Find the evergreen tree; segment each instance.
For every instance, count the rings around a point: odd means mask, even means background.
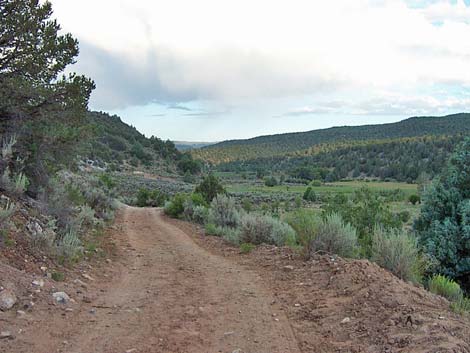
[[[18,169],[22,167],[36,187],[44,182],[44,178],[61,163],[67,163],[70,159],[68,151],[86,130],[83,124],[89,97],[94,87],[93,80],[72,73],[67,75],[62,74],[66,67],[75,62],[75,58],[78,54],[78,42],[69,34],[59,35],[60,27],[56,20],[51,20],[52,10],[51,4],[47,1],[41,4],[38,0],[0,0],[0,131],[2,135],[15,135],[18,139],[17,150],[25,162],[23,166],[15,165],[9,166]]]
[[[459,281],[466,287],[470,288],[470,139],[466,139],[456,150],[450,159],[447,168],[428,188],[423,197],[423,204],[420,217],[415,224],[415,228],[418,232],[421,244],[437,263],[436,271]]]
[[[224,188],[217,177],[211,174],[204,178],[202,182],[195,188],[195,193],[199,193],[203,196],[207,203],[209,203],[219,194],[226,193]]]

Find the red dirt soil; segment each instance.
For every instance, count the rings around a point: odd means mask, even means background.
[[[470,352],[470,321],[451,312],[447,301],[411,284],[405,283],[379,267],[366,261],[349,261],[325,256],[306,262],[289,249],[263,246],[247,255],[241,255],[238,249],[227,245],[222,239],[204,236],[199,228],[185,222],[168,219],[157,209],[127,207],[121,210],[108,239],[114,251],[109,260],[90,264],[84,263],[66,274],[66,281],[57,283],[45,277],[45,286],[39,291],[30,284],[42,272],[38,269],[21,271],[6,264],[7,258],[0,258],[0,285],[13,288],[20,300],[12,310],[0,313],[0,331],[11,331],[14,339],[0,339],[0,352],[23,353],[164,352],[170,353],[197,352],[281,353],[294,352]],[[54,303],[52,292],[64,290],[74,300],[66,305]],[[17,315],[16,310],[23,310],[26,314]],[[84,278],[84,272],[93,278]]]

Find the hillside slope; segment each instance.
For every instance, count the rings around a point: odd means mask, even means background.
[[[91,159],[101,166],[107,165],[114,169],[120,169],[126,166],[133,168],[141,166],[154,172],[174,173],[178,172],[182,173],[189,172],[192,174],[199,172],[199,165],[192,160],[191,156],[178,150],[173,142],[169,140],[165,141],[155,136],[147,137],[141,133],[134,127],[129,125],[122,121],[120,117],[101,112],[88,112],[87,119],[89,133],[88,138],[83,140],[79,149],[80,157]]]
[[[440,117],[414,117],[395,123],[376,125],[352,126],[345,126],[304,132],[262,136],[244,140],[232,140],[219,143],[193,151],[193,156],[215,164],[240,160],[246,161],[261,158],[269,158],[290,155],[294,155],[299,153],[308,154],[305,150],[317,145],[330,145],[340,143],[356,141],[365,141],[426,136],[434,136],[464,134],[470,133],[470,113],[462,113]]]

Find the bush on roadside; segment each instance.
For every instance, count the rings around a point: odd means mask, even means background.
[[[163,194],[159,189],[150,190],[146,188],[142,188],[138,190],[136,204],[139,207],[160,207],[164,205],[167,198],[165,194]]]
[[[203,196],[197,193],[192,193],[190,197],[185,200],[184,205],[184,218],[189,221],[194,221],[203,225],[207,219],[208,215],[207,204]]]
[[[212,223],[206,223],[205,228],[205,233],[206,235],[217,236],[217,226]]]
[[[461,315],[470,313],[470,298],[464,297],[462,297],[462,298],[450,304],[451,309],[456,313]]]
[[[254,250],[256,246],[250,243],[242,243],[240,246],[240,252],[243,254],[247,254]]]
[[[335,213],[327,215],[325,219],[318,223],[314,232],[314,236],[309,247],[314,253],[323,252],[334,254],[348,258],[354,258],[358,256],[358,237],[356,229],[348,223],[345,223],[340,215]]]
[[[219,227],[225,227],[236,228],[240,223],[240,212],[235,204],[235,200],[231,198],[224,195],[218,195],[211,201],[211,207],[209,211],[208,221]]]
[[[196,206],[193,208],[192,219],[195,222],[199,224],[204,224],[207,222],[209,215],[209,210],[207,207],[200,205],[202,206]]]
[[[164,208],[164,213],[169,216],[174,218],[178,218],[183,215],[184,211],[184,204],[187,199],[188,199],[188,195],[186,194],[180,193],[176,193],[171,200],[166,202]]]
[[[428,286],[429,290],[433,293],[444,297],[451,301],[457,302],[463,298],[463,292],[458,283],[453,280],[446,277],[438,274],[433,276],[429,279]]]
[[[82,243],[77,234],[72,231],[68,231],[60,240],[56,247],[57,255],[65,261],[69,261],[71,262],[76,261],[83,252],[83,248]]]
[[[321,221],[319,217],[318,217],[308,210],[304,209],[298,209],[292,213],[287,216],[285,220],[295,231],[297,235],[297,240],[303,252],[304,257],[308,260],[314,252],[312,248],[314,238],[316,234],[316,230],[317,226]]]
[[[216,232],[216,234],[220,236],[228,242],[234,245],[238,246],[240,243],[240,231],[238,228],[226,227],[217,227]]]
[[[414,282],[420,282],[423,274],[426,268],[426,261],[420,253],[417,241],[414,236],[402,230],[396,229],[385,229],[381,227],[376,227],[372,238],[371,253],[371,260],[375,262],[380,266],[390,271],[401,279]]]
[[[260,244],[264,243],[268,244],[272,244],[280,246],[295,243],[296,235],[291,226],[277,219],[263,215],[246,214],[241,218],[240,233],[242,243]]]

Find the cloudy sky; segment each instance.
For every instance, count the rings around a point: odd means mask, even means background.
[[[91,108],[117,114],[144,133],[174,140],[215,141],[284,132],[301,131],[340,125],[354,125],[395,121],[418,115],[439,115],[470,110],[470,0],[166,0],[52,0],[55,15],[65,31],[70,32],[79,39],[81,52],[74,70],[89,75],[98,84],[91,101]]]

